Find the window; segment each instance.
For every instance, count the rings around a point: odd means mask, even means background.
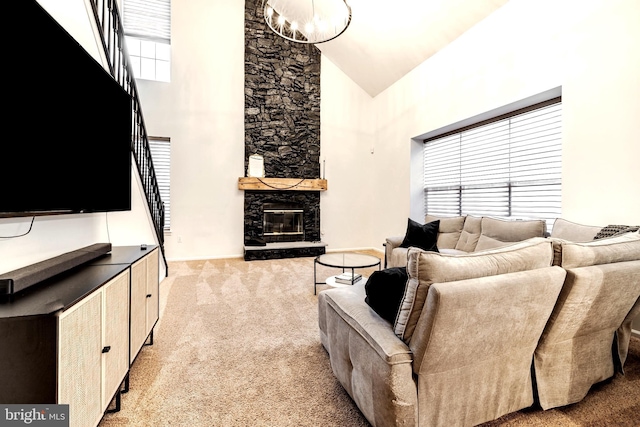
[[[170,0],[123,0],[123,20],[127,49],[135,77],[149,80],[170,81],[170,42],[171,24],[170,20],[171,6]]]
[[[426,213],[437,215],[471,215],[518,219],[545,219],[550,230],[554,218],[561,216],[561,103],[559,98],[486,122],[426,140],[424,147],[424,196]]]
[[[165,212],[165,221],[164,228],[166,232],[170,230],[171,209],[170,196],[170,168],[171,164],[170,147],[170,139],[161,137],[149,137],[149,144],[161,198],[164,204]]]

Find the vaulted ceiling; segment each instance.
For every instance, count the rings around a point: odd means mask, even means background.
[[[509,0],[346,0],[352,9],[352,23],[340,37],[329,42],[316,45],[322,53],[371,96],[375,96],[479,22],[505,4]],[[98,60],[100,49],[94,37],[84,0],[37,0],[68,29],[74,28],[74,36]]]
[[[352,9],[352,22],[348,29],[339,37],[329,42],[316,45],[322,53],[371,96],[375,96],[444,47],[477,23],[505,4],[509,0],[346,0]]]

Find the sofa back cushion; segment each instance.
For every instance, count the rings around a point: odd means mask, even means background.
[[[445,217],[430,215],[426,215],[425,219],[425,223],[429,223],[440,219],[440,223],[438,232],[437,245],[438,249],[446,248],[447,249],[455,249],[458,241],[462,232],[466,216],[452,217]]]
[[[481,234],[474,250],[479,251],[496,248],[510,243],[517,242],[536,237],[544,237],[546,232],[546,224],[544,220],[504,220],[487,217],[482,217],[481,228]]]
[[[597,226],[592,226],[579,224],[560,218],[555,220],[551,233],[551,237],[574,242],[585,242],[592,241],[596,235],[603,227]]]
[[[454,249],[461,250],[467,252],[473,252],[475,249],[479,239],[481,232],[482,217],[467,216],[465,220],[463,229],[459,239]]]
[[[538,238],[506,246],[493,250],[480,253],[472,253],[461,255],[449,255],[432,252],[427,252],[414,248],[409,248],[407,257],[408,261],[407,268],[408,280],[396,319],[394,323],[394,333],[408,344],[411,338],[421,314],[429,287],[434,283],[439,283],[455,281],[548,267],[552,265],[553,255],[552,243],[549,239]]]
[[[434,283],[429,290],[424,309],[409,346],[414,356],[414,373],[418,375],[429,374],[436,376],[440,374],[450,378],[471,370],[475,371],[475,375],[468,376],[467,381],[489,384],[495,381],[530,381],[531,358],[560,292],[566,273],[562,268],[555,266],[492,276],[442,283]],[[496,378],[496,373],[501,371],[509,378]],[[462,380],[458,387],[463,390],[469,383]],[[514,374],[515,360],[520,367],[519,374]],[[486,389],[488,393],[496,392],[500,389]],[[465,391],[472,395],[478,389]],[[528,393],[532,391],[529,384]]]
[[[640,260],[640,234],[636,233],[628,233],[615,237],[609,238],[583,243],[566,241],[554,239],[554,249],[556,253],[554,261],[556,264],[566,269],[583,267],[627,261]]]
[[[622,363],[626,360],[629,339],[631,335],[631,316],[635,317],[634,307],[640,297],[640,238],[634,240],[602,243],[598,241],[587,244],[569,242],[553,243],[562,246],[561,264],[567,273],[564,285],[552,314],[540,339],[534,358],[536,379],[540,405],[544,409],[567,405],[580,401],[586,396],[592,385],[614,375],[616,364],[615,359]],[[608,240],[622,240],[621,237]]]

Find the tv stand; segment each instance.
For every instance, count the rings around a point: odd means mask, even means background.
[[[159,247],[150,245],[145,251],[138,246],[113,247],[111,252],[37,283],[13,295],[12,300],[0,303],[0,360],[4,368],[0,372],[0,402],[7,404],[69,404],[71,427],[96,427],[115,398],[116,411],[120,405],[123,387],[128,381],[129,369],[157,323],[159,308]]]

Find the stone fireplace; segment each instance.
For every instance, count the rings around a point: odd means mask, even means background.
[[[245,191],[245,245],[250,245],[254,241],[262,239],[267,243],[281,241],[301,241],[316,242],[320,240],[320,227],[319,192],[297,192]],[[291,238],[278,239],[268,234],[271,230],[265,230],[265,217],[271,210],[282,211],[284,206],[288,209],[301,211],[299,217],[301,228],[301,234],[290,234]],[[277,217],[284,217],[284,215],[273,215]]]
[[[244,233],[245,259],[263,259],[324,254],[325,246],[320,240],[320,189],[305,186],[309,182],[320,181],[320,52],[315,46],[290,42],[273,33],[264,22],[261,0],[246,0],[245,8],[245,173],[248,169],[249,156],[256,154],[263,156],[265,178],[255,178],[258,188],[238,186],[245,190],[244,215]],[[290,185],[270,185],[268,179],[294,182]]]
[[[320,191],[255,191],[245,190],[244,225],[244,260],[253,260],[316,256],[325,253],[326,244],[321,241],[320,222]]]
[[[325,246],[320,240],[320,225],[319,192],[305,191],[245,191],[245,259],[264,259],[318,255],[324,253]],[[272,221],[270,225],[266,222],[267,218],[283,220],[284,224],[276,225],[278,221]]]

